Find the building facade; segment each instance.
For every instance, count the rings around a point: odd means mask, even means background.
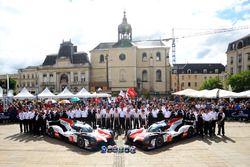
[[[195,63],[197,64],[191,63],[187,63],[189,64],[175,64],[172,69],[172,77],[171,75],[172,81],[172,88],[174,92],[185,89],[190,88],[195,90],[199,90],[204,80],[215,77],[219,77],[221,81],[224,81],[224,77],[225,67],[221,64],[213,63],[207,64]]]
[[[57,93],[61,92],[67,86],[71,91],[76,93],[83,87],[89,90],[89,84],[90,62],[87,53],[83,52],[77,52],[77,46],[75,46],[69,41],[63,41],[60,46],[58,54],[47,55],[42,65],[38,66],[33,66],[18,70],[19,80],[20,89],[26,87],[30,92],[34,94],[38,92],[40,93],[47,86],[52,92]]]
[[[117,92],[121,90],[126,90],[130,87],[137,88],[137,90],[145,90],[152,93],[163,94],[170,92],[171,82],[170,83],[171,75],[171,67],[169,61],[169,47],[167,47],[165,43],[159,40],[149,41],[132,41],[132,29],[131,25],[127,21],[126,14],[124,11],[124,15],[122,23],[118,27],[118,38],[117,42],[106,42],[98,44],[94,49],[90,51],[91,55],[91,61],[90,90],[93,91],[100,87],[104,90],[110,90],[113,92]]]
[[[250,70],[250,34],[238,40],[229,43],[228,48],[226,52],[227,56],[227,65],[226,72],[229,74],[236,74],[242,71],[249,70]]]

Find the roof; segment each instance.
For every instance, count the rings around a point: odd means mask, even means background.
[[[133,45],[129,39],[122,39],[120,40],[111,47],[116,48],[121,48],[128,47],[132,47]]]
[[[243,37],[228,44],[227,52],[228,51],[230,51],[243,48],[243,47],[250,46],[250,34],[247,35]]]
[[[72,64],[83,64],[87,63],[90,64],[89,59],[87,55],[87,53],[83,52],[77,52],[75,53],[74,53],[71,59]],[[56,60],[58,56],[56,54],[54,55],[47,55],[42,65],[42,66],[46,66],[50,65],[51,66],[55,64],[56,64]]]
[[[146,40],[144,41],[134,41],[133,44],[139,48],[150,48],[155,47],[153,48],[158,47],[166,47],[166,45],[160,40]]]
[[[206,69],[207,71],[207,73],[215,73],[215,69],[218,69],[218,73],[224,72],[225,70],[225,66],[223,64],[219,63],[189,63],[185,64],[175,64],[172,69],[174,72],[174,70],[178,70],[178,74],[179,73],[185,74],[188,73],[188,70],[191,70],[190,73],[204,73],[204,71],[202,70]]]
[[[107,42],[105,43],[101,43],[94,48],[95,49],[107,49],[112,48],[112,46],[116,43],[114,42]]]

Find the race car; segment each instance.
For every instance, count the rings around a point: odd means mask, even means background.
[[[183,122],[183,118],[173,118],[167,122],[165,121],[161,121],[153,124],[147,129],[142,128],[140,129],[129,130],[126,137],[126,144],[129,144],[136,145],[146,150],[150,150],[152,149],[161,147],[164,143],[167,143],[173,141],[177,139],[189,137],[193,136],[195,132],[194,126],[192,125],[184,125]]]
[[[99,149],[101,146],[106,145],[110,145],[114,144],[114,136],[112,131],[111,130],[103,129],[98,128],[94,130],[90,125],[79,121],[74,122],[73,120],[63,118],[56,121],[48,121],[47,130],[48,135],[51,137],[64,139],[72,143],[76,143],[81,149],[95,150]]]

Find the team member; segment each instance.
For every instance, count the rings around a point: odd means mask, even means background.
[[[114,115],[113,113],[114,117],[114,129],[115,131],[119,131],[120,127],[120,122],[118,109],[116,108],[114,108]]]
[[[198,111],[196,122],[197,120],[196,124],[196,128],[198,135],[202,136],[201,137],[205,136],[203,134],[203,126],[204,122],[202,116],[204,109],[200,109],[199,113]]]
[[[88,112],[86,107],[84,105],[81,110],[81,112],[82,122],[86,122],[87,120]]]
[[[127,132],[130,128],[131,130],[131,121],[130,112],[130,108],[128,108],[125,115],[125,134],[127,134]]]
[[[146,122],[147,118],[147,115],[144,109],[142,109],[140,115],[140,127],[143,128],[141,127],[146,127],[147,125],[146,124],[147,120]]]
[[[149,111],[147,119],[147,123],[148,127],[152,125],[154,120],[154,119],[151,108],[148,109]]]
[[[23,110],[21,110],[18,115],[19,119],[20,131],[21,134],[23,132],[24,120],[24,114]]]
[[[96,114],[96,123],[97,127],[101,127],[101,111],[98,107]]]
[[[111,116],[109,108],[106,109],[105,120],[105,127],[108,129],[112,128],[111,127]]]
[[[223,111],[223,108],[220,108],[218,114],[218,134],[216,135],[220,135],[221,129],[222,131],[222,135],[224,136],[225,135],[225,131],[224,126],[225,115]]]
[[[209,134],[210,138],[212,134],[211,127],[211,123],[210,125],[211,121],[211,117],[209,113],[211,111],[206,111],[205,109],[205,113],[203,113],[204,127],[204,134],[207,135]]]
[[[138,129],[139,127],[139,114],[137,106],[134,111],[134,115],[133,113],[134,117],[134,123],[133,126],[134,124],[133,128],[135,129]]]
[[[119,116],[120,121],[121,129],[125,130],[125,119],[126,111],[124,107],[122,105],[120,109],[120,107],[118,108]]]

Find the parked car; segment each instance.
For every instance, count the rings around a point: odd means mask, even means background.
[[[195,134],[195,130],[193,125],[184,125],[183,122],[183,118],[173,118],[167,122],[165,121],[161,121],[153,124],[147,129],[142,128],[140,129],[129,130],[126,137],[126,144],[129,144],[136,145],[144,149],[149,150],[160,147],[165,143],[167,143],[173,141],[177,139],[190,137],[194,135]]]
[[[50,137],[64,139],[72,143],[76,143],[79,147],[83,149],[94,150],[99,149],[101,146],[106,145],[110,145],[114,144],[114,136],[112,131],[107,129],[99,129],[101,128],[94,129],[88,124],[78,121],[74,122],[73,120],[63,118],[56,121],[48,121],[48,123],[47,132]]]

